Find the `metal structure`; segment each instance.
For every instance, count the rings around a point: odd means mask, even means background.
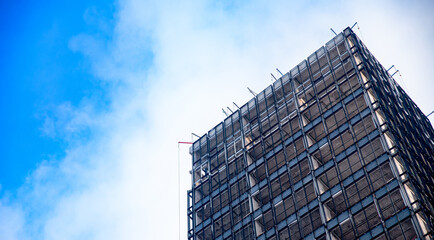
[[[433,238],[434,169],[434,131],[429,121],[391,76],[372,55],[351,29],[347,28],[325,45],[256,96],[195,142],[191,148],[192,160],[192,188],[188,193],[188,239],[330,239],[429,239]]]

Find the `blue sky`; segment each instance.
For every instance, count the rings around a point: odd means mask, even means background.
[[[1,23],[0,29],[2,37],[0,41],[1,61],[1,72],[4,78],[1,82],[1,106],[0,110],[2,115],[0,127],[2,135],[0,147],[0,152],[2,160],[0,164],[0,180],[3,190],[12,190],[20,186],[29,172],[43,159],[56,159],[64,156],[64,150],[69,143],[61,137],[41,131],[45,117],[53,112],[53,107],[64,102],[69,102],[74,105],[79,104],[82,98],[88,96],[103,95],[101,86],[89,72],[89,62],[79,53],[72,51],[68,46],[70,38],[79,33],[84,32],[96,33],[104,38],[110,38],[110,32],[103,32],[91,18],[98,18],[98,21],[103,21],[108,25],[113,24],[114,18],[114,4],[98,1],[79,2],[75,1],[18,1],[6,2],[2,1],[0,9]],[[89,11],[87,20],[83,16]]]
[[[434,54],[433,1],[365,1],[356,8],[348,1],[266,1],[236,1],[233,5],[223,1],[188,1],[184,2],[123,0],[119,1],[17,1],[0,4],[1,57],[0,104],[1,123],[0,166],[0,239],[176,239],[178,234],[177,169],[177,141],[191,140],[191,132],[201,135],[224,119],[220,109],[235,103],[241,105],[252,98],[246,87],[258,92],[271,83],[269,73],[278,68],[285,73],[333,37],[330,27],[338,32],[357,21],[362,29],[355,31],[385,67],[396,65],[404,77],[396,79],[426,114],[434,109],[434,99],[432,94],[431,59]],[[190,183],[188,148],[181,148],[181,215],[181,234],[186,237],[185,195]]]

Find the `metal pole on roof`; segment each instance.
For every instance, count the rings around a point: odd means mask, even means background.
[[[226,116],[227,118],[228,116],[228,115],[224,109],[222,107],[222,111]]]
[[[392,78],[397,72],[399,75],[399,81],[400,79],[399,83],[404,90],[407,90],[407,88],[404,80],[400,72],[396,67],[397,66],[393,65],[387,70],[388,73],[391,69],[395,69],[395,72],[392,74],[391,75]],[[398,83],[396,80],[395,81]]]
[[[353,27],[357,25],[357,22],[355,22],[351,28],[351,29],[355,28]]]
[[[336,36],[337,36],[336,32],[331,28],[330,29],[335,35]]]
[[[252,95],[256,97],[257,94],[248,87],[247,88]]]
[[[276,67],[277,72],[281,74],[282,77],[283,75],[279,69],[277,68]]]
[[[240,109],[238,105],[234,102],[232,103],[239,109]]]
[[[356,22],[355,25],[357,25],[358,31],[359,29],[360,35],[361,37],[363,42],[365,42],[363,35],[360,28],[359,24]]]

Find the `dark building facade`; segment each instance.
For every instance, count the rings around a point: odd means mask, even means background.
[[[434,171],[434,131],[428,119],[368,50],[351,29],[347,28],[302,62],[256,96],[194,143],[191,150],[193,160],[192,171],[192,188],[188,193],[188,239],[329,239],[431,239],[433,235]]]

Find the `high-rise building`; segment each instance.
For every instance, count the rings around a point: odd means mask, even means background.
[[[192,159],[192,188],[188,193],[188,239],[330,239],[432,239],[434,216],[434,131],[428,119],[395,81],[386,69],[377,61],[351,29],[347,28],[306,59],[256,96],[194,143],[191,149]]]

